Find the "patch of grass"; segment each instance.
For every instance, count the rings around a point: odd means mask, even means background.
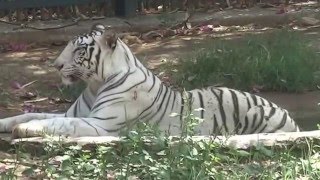
[[[162,13],[157,16],[157,17],[160,22],[165,26],[167,26],[177,23],[177,21],[178,21],[176,17],[171,15],[172,14],[166,13]]]
[[[101,145],[95,148],[85,148],[78,146],[63,147],[59,141],[48,141],[45,147],[45,155],[38,158],[31,158],[29,154],[22,153],[22,147],[18,147],[17,152],[17,159],[9,169],[2,168],[0,163],[0,171],[1,179],[15,179],[19,163],[23,163],[27,166],[23,172],[24,177],[46,179],[162,179],[184,179],[188,180],[203,179],[259,179],[263,180],[280,179],[320,179],[320,149],[319,142],[306,140],[303,144],[291,146],[269,148],[261,146],[255,147],[249,150],[241,150],[235,149],[218,144],[213,141],[196,141],[191,138],[194,134],[194,128],[201,120],[197,118],[190,112],[183,116],[184,122],[182,135],[173,141],[170,137],[165,134],[161,133],[159,129],[143,124],[138,124],[135,129],[127,132],[122,141],[116,144],[107,146]]]
[[[262,86],[264,90],[279,91],[299,91],[315,89],[316,85],[320,83],[320,65],[319,56],[314,48],[310,47],[310,41],[298,32],[294,32],[285,30],[261,35],[248,35],[240,39],[232,40],[213,40],[206,48],[195,50],[191,57],[182,59],[176,66],[171,65],[164,68],[177,69],[171,75],[178,86],[190,89],[219,84],[229,87],[244,90],[252,90],[252,86]]]

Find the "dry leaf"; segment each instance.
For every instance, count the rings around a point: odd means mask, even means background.
[[[19,95],[19,98],[26,100],[29,100],[37,97],[37,93],[33,92],[30,92],[28,91],[24,93]]]
[[[16,89],[21,89],[22,85],[17,81],[12,81],[10,84],[11,88]]]

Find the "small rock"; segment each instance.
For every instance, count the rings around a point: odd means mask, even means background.
[[[315,25],[319,23],[319,20],[311,17],[304,17],[301,19],[301,23],[304,25],[310,26]]]

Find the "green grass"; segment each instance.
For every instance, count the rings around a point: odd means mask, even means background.
[[[45,144],[44,155],[36,158],[27,153],[23,153],[23,146],[16,147],[16,158],[8,169],[0,168],[1,179],[15,179],[17,173],[19,164],[24,164],[26,167],[23,171],[24,176],[31,178],[32,177],[58,179],[107,179],[108,176],[111,179],[181,179],[189,180],[216,179],[244,179],[242,180],[253,179],[269,180],[278,179],[320,179],[320,142],[306,139],[301,143],[291,143],[294,145],[271,148],[260,146],[245,150],[235,149],[218,144],[213,141],[206,141],[204,140],[196,141],[191,138],[194,133],[194,127],[199,123],[199,119],[195,118],[193,114],[189,113],[184,116],[183,132],[181,136],[176,138],[173,145],[173,139],[162,133],[155,127],[151,127],[144,124],[138,124],[135,129],[126,133],[122,141],[116,144],[110,144],[109,146],[101,145],[89,148],[81,147],[76,145],[67,147],[63,146],[60,141],[49,141]]]
[[[223,40],[215,39],[210,43],[207,44],[206,48],[198,49],[188,58],[181,59],[177,65],[169,64],[166,68],[171,70],[175,68],[176,72],[170,72],[175,84],[181,87],[188,89],[199,88],[199,87],[220,84],[224,86],[245,90],[252,90],[252,86],[262,86],[264,90],[275,91],[286,91],[293,92],[314,89],[320,82],[319,71],[320,73],[320,63],[319,56],[314,48],[310,45],[310,41],[298,32],[293,32],[283,30],[275,32],[261,35],[248,35],[242,38],[234,40]]]

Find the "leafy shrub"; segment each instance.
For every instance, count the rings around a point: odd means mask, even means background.
[[[178,70],[172,76],[176,84],[182,87],[189,89],[205,86],[220,84],[226,86],[243,90],[251,90],[253,86],[262,86],[264,90],[287,91],[300,91],[314,89],[320,82],[320,77],[317,75],[320,71],[320,64],[319,57],[314,48],[311,47],[308,39],[307,39],[298,32],[294,32],[283,30],[282,31],[261,35],[248,35],[243,38],[235,40],[215,40],[207,44],[206,48],[196,50],[190,58],[184,58],[175,66],[170,65],[170,69],[174,67]]]

